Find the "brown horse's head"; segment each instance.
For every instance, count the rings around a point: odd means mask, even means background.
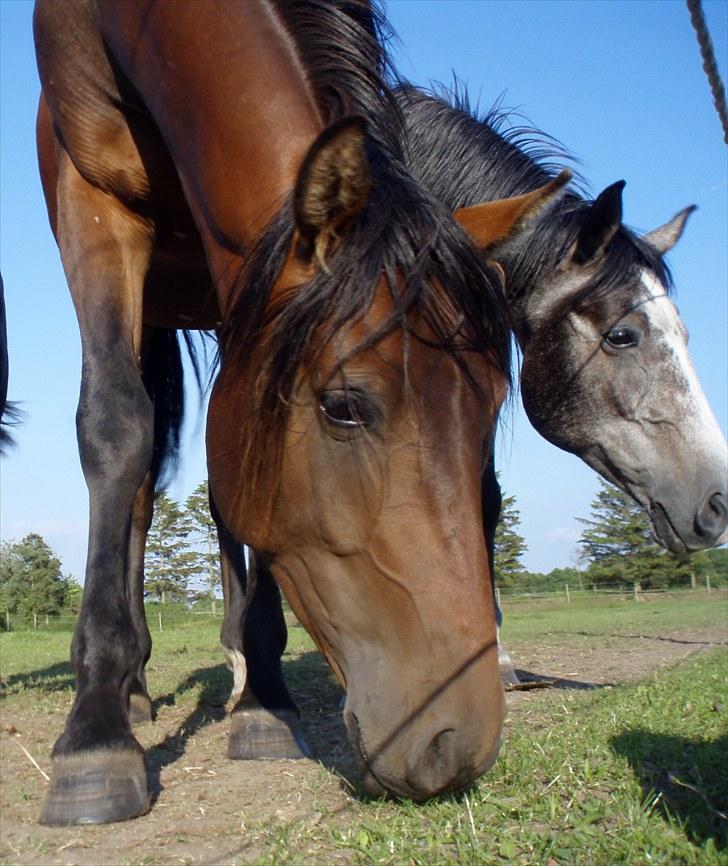
[[[303,166],[294,201],[295,227],[282,240],[277,254],[285,256],[266,302],[256,309],[252,293],[264,282],[254,264],[222,338],[221,372],[212,394],[208,432],[210,477],[215,501],[231,530],[266,558],[291,604],[347,690],[346,721],[352,742],[365,767],[370,788],[421,799],[471,782],[491,765],[499,748],[503,711],[495,638],[495,622],[481,514],[481,469],[508,381],[507,322],[502,321],[498,280],[452,217],[430,201],[411,203],[412,190],[395,174],[384,179],[369,166],[361,122],[342,122],[322,135]],[[505,235],[542,197],[542,192],[511,203],[468,209],[460,219],[482,242]],[[280,238],[261,244],[264,271]]]

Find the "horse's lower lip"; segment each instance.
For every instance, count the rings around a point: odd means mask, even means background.
[[[689,548],[674,528],[664,507],[657,501],[650,510],[649,514],[653,532],[658,542],[674,553],[685,553]]]

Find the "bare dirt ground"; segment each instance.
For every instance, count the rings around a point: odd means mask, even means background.
[[[277,828],[298,822],[303,830],[321,824],[345,827],[351,819],[356,773],[339,710],[341,694],[330,678],[322,660],[312,652],[287,663],[298,667],[296,692],[309,741],[318,759],[293,762],[230,762],[226,757],[227,724],[221,703],[201,697],[198,706],[167,704],[158,705],[156,723],[141,726],[136,733],[146,749],[153,801],[152,810],[144,817],[122,824],[61,829],[40,827],[37,822],[47,782],[42,774],[50,769],[50,748],[61,731],[70,700],[67,690],[43,699],[41,710],[33,706],[33,694],[4,708],[0,732],[0,862],[7,864],[69,864],[73,866],[124,864],[194,864],[210,866],[258,861],[266,851],[269,859]],[[557,680],[550,688],[508,693],[509,719],[537,716],[539,703],[551,689],[585,689],[645,678],[650,672],[726,642],[723,629],[697,631],[693,629],[652,637],[620,637],[597,643],[584,640],[570,646],[543,640],[511,648],[517,669],[538,677]],[[328,848],[307,851],[306,862],[347,863],[349,858]]]

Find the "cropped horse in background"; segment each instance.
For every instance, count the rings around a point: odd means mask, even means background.
[[[728,448],[694,371],[687,349],[687,333],[669,296],[670,274],[662,257],[677,243],[693,207],[686,208],[664,225],[640,238],[622,224],[622,180],[608,187],[591,203],[572,191],[531,223],[528,230],[492,255],[507,273],[506,291],[514,333],[522,353],[520,385],[525,411],[536,430],[553,444],[576,455],[631,496],[648,513],[656,540],[674,552],[697,551],[726,541]],[[495,111],[479,121],[471,112],[465,94],[454,95],[451,102],[406,86],[397,93],[406,124],[408,166],[417,179],[450,208],[466,207],[469,203],[522,194],[543,185],[554,173],[562,153],[534,130],[500,131],[507,118]],[[492,460],[484,476],[485,531],[491,552],[500,496]]]
[[[4,296],[4,288],[1,276],[0,279],[0,453],[4,450],[11,441],[6,425],[5,415],[7,406],[7,396],[9,373],[6,318]]]
[[[17,405],[7,400],[9,376],[8,342],[3,280],[0,275],[0,455],[4,454],[8,448],[14,444],[13,439],[8,428],[18,423],[22,414]]]
[[[224,574],[244,600],[240,611],[230,604],[225,621],[236,633],[229,656],[257,638],[233,618],[266,594],[246,583],[241,541],[253,546],[348,692],[344,718],[368,788],[420,799],[468,785],[494,762],[500,741],[504,705],[495,652],[495,619],[481,519],[481,473],[510,371],[508,325],[498,273],[486,265],[477,249],[505,237],[559,185],[510,202],[468,207],[455,216],[411,179],[401,159],[402,127],[382,74],[385,66],[369,5],[358,0],[234,0],[198,4],[153,0],[114,3],[38,0],[33,21],[42,90],[38,119],[39,161],[48,210],[77,313],[84,352],[77,422],[79,449],[90,498],[89,548],[83,602],[71,650],[77,690],[64,732],[53,748],[52,776],[40,821],[49,824],[108,822],[134,817],[150,808],[141,747],[132,733],[131,715],[150,709],[143,671],[152,645],[143,612],[143,553],[154,486],[177,447],[182,405],[179,329],[215,329],[219,335],[220,369],[209,404],[207,442],[211,492],[221,537]],[[237,708],[232,744],[265,741],[265,729],[290,728],[285,686],[250,674]]]

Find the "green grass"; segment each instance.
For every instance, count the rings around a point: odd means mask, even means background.
[[[726,839],[728,800],[728,716],[723,702],[728,686],[728,653],[720,650],[658,675],[641,684],[593,693],[552,694],[543,700],[538,725],[527,719],[514,724],[498,761],[491,773],[468,793],[423,804],[355,801],[350,813],[327,828],[324,821],[315,833],[303,822],[268,831],[268,849],[260,864],[293,864],[317,861],[301,857],[306,849],[346,852],[353,863],[422,866],[434,864],[553,866],[681,866],[719,866],[728,862]]]
[[[721,648],[632,685],[591,691],[557,691],[527,696],[527,708],[508,727],[508,737],[492,772],[465,794],[422,804],[353,799],[341,815],[322,811],[321,820],[283,824],[270,820],[247,828],[261,843],[260,864],[295,864],[345,861],[356,866],[440,864],[542,866],[720,866],[728,863],[728,651]],[[662,598],[641,603],[582,598],[569,605],[506,605],[506,639],[524,645],[530,640],[589,642],[596,649],[611,635],[660,635],[670,631],[726,626],[726,595],[696,593],[675,599]],[[155,647],[149,669],[150,689],[159,699],[191,703],[226,699],[229,680],[219,649],[219,621],[202,620],[153,632]],[[0,671],[8,701],[23,700],[31,690],[35,707],[40,709],[74,687],[67,660],[71,633],[18,632],[0,635]],[[296,659],[312,647],[302,628],[290,629],[289,656]]]
[[[519,602],[503,601],[504,625],[502,634],[506,642],[533,639],[534,635],[552,637],[563,643],[576,643],[585,639],[632,635],[658,636],[667,632],[689,629],[722,628],[728,640],[728,596],[724,590],[709,592],[688,592],[667,596],[652,596],[638,604],[628,597],[624,600],[588,594],[573,596],[570,605],[562,598]]]

